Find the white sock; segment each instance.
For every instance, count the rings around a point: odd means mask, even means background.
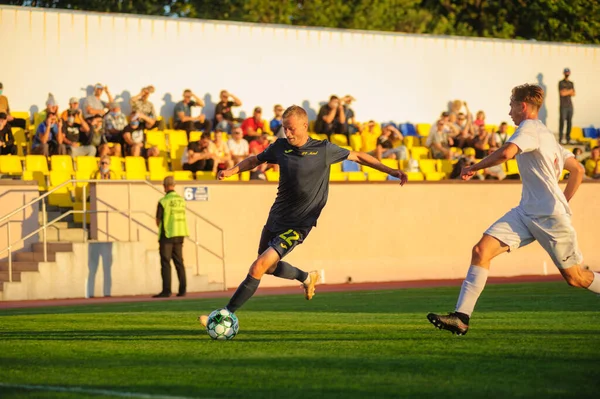
[[[470,317],[474,309],[476,303],[485,286],[488,277],[489,271],[488,269],[475,265],[471,265],[464,281],[462,285],[461,290],[456,307],[456,312],[464,313]]]
[[[600,273],[596,272],[593,272],[594,278],[591,284],[586,288],[589,290],[595,293],[600,294]]]

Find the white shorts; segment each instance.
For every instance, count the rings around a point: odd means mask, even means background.
[[[489,235],[509,246],[509,251],[525,246],[537,240],[550,256],[557,267],[562,270],[581,263],[583,259],[582,255],[578,248],[576,233],[572,225],[570,215],[560,215],[541,217],[528,217],[521,208],[517,207],[511,210],[486,230],[485,234]]]

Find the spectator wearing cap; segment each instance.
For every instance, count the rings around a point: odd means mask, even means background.
[[[564,79],[559,82],[560,105],[559,136],[560,144],[576,144],[571,139],[570,134],[571,136],[572,119],[574,111],[572,99],[575,95],[574,83],[569,78],[571,73],[569,68],[563,69]],[[564,133],[565,121],[566,123],[566,139]]]
[[[4,113],[7,115],[6,120],[9,127],[16,127],[20,128],[25,129],[26,125],[26,121],[24,119],[14,118],[13,117],[10,112],[9,100],[3,93],[3,85],[0,81],[0,113]]]
[[[63,121],[63,123],[67,121],[70,116],[72,116],[75,118],[74,123],[81,125],[83,120],[84,120],[82,111],[79,107],[79,100],[75,97],[71,97],[69,100],[69,108],[63,111],[60,116]]]
[[[244,137],[248,142],[251,142],[258,139],[264,129],[264,123],[262,119],[262,111],[261,107],[255,107],[253,114],[253,116],[248,118],[244,120],[241,126]]]
[[[204,107],[205,105],[204,101],[194,94],[189,88],[183,91],[183,100],[176,104],[174,110],[174,128],[180,130],[185,130],[189,141],[190,132],[198,130],[206,133],[210,133],[212,128],[212,124],[203,113],[196,117],[191,117],[191,107],[197,106],[200,107]]]
[[[270,122],[270,129],[276,137],[285,138],[285,134],[282,128],[283,117],[284,109],[281,105],[278,104],[274,106],[274,118]]]
[[[329,138],[331,134],[338,133],[345,133],[346,119],[343,104],[337,96],[332,95],[327,103],[320,108],[315,124],[315,133],[326,134]]]
[[[14,144],[14,138],[12,132],[11,127],[8,123],[8,115],[4,112],[0,112],[0,155],[17,155],[17,148]]]
[[[93,116],[99,115],[103,117],[106,111],[104,110],[107,108],[108,104],[114,101],[112,96],[109,91],[108,87],[98,83],[94,87],[94,91],[93,95],[86,97],[83,108],[84,113],[84,117],[89,120]],[[101,97],[104,91],[108,99],[108,102],[102,100]]]
[[[104,129],[107,141],[110,142],[123,144],[121,138],[123,131],[128,124],[126,116],[122,113],[120,104],[116,102],[109,103],[110,112],[104,116]]]
[[[95,156],[98,150],[94,146],[87,144],[90,128],[88,124],[82,116],[81,110],[69,108],[70,109],[62,113],[67,113],[67,118],[62,124],[62,129],[59,133],[57,142],[67,146],[67,150],[73,157],[80,156]],[[68,111],[73,111],[70,113],[66,112]]]
[[[148,100],[150,95],[155,92],[154,86],[150,85],[143,88],[139,94],[131,98],[130,102],[131,108],[133,112],[137,112],[145,115],[149,120],[153,122],[152,124],[145,122],[145,126],[144,126],[146,130],[151,129],[157,126],[157,114],[154,107],[153,103]],[[164,129],[164,126],[159,126],[160,130]]]
[[[228,140],[227,144],[229,148],[232,158],[233,163],[236,164],[247,158],[249,155],[249,145],[247,141],[243,137],[243,133],[241,128],[238,124],[233,126],[232,133],[232,137]]]
[[[159,151],[155,146],[147,149],[145,147],[145,131],[144,127],[150,118],[141,113],[135,112],[131,114],[130,122],[125,127],[122,132],[122,138],[125,148],[125,153],[130,156],[137,156],[150,157],[159,155]]]
[[[52,93],[49,93],[45,104],[46,108],[42,111],[37,114],[36,119],[37,123],[41,123],[46,120],[49,113],[58,114],[58,106],[56,101],[55,98]]]
[[[55,112],[46,112],[46,118],[38,127],[35,135],[32,141],[32,153],[34,154],[43,155],[47,157],[53,155],[67,155],[66,145],[59,143],[59,133],[62,129],[62,119],[58,118]]]
[[[96,115],[90,118],[91,122],[89,122],[90,129],[84,140],[82,139],[84,145],[93,145],[97,150],[97,154],[101,157],[105,155],[116,156],[122,156],[122,148],[120,143],[115,143],[111,148],[106,138],[103,126],[103,119],[101,115]]]

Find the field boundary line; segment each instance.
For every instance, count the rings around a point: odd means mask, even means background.
[[[129,392],[100,389],[91,389],[79,387],[68,387],[62,386],[40,385],[16,384],[1,383],[0,381],[0,388],[9,388],[29,390],[46,391],[70,393],[77,393],[95,395],[99,395],[119,397],[142,399],[211,399],[205,397],[201,398],[197,397],[185,397],[181,396],[159,395]]]

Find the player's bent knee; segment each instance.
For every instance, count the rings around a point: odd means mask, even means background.
[[[472,260],[473,264],[478,264],[484,262],[486,262],[490,260],[490,256],[489,251],[486,250],[484,245],[480,244],[482,243],[477,243],[472,249]]]

